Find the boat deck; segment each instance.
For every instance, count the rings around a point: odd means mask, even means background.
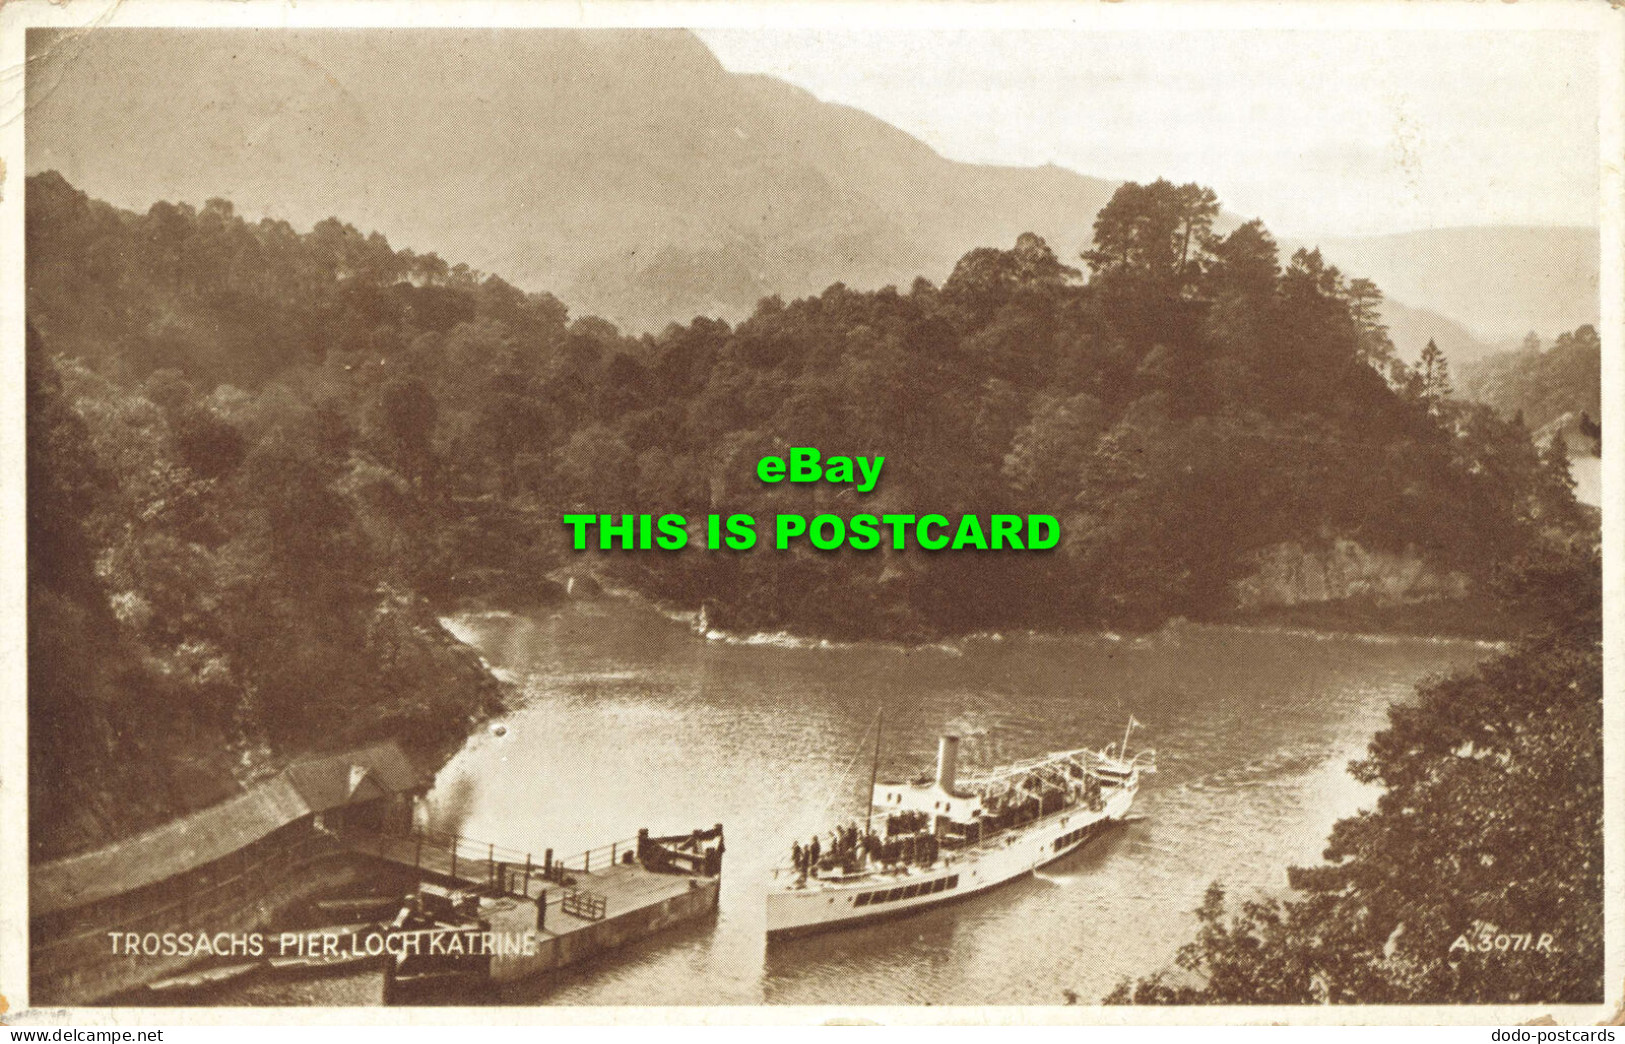
[[[421,876],[462,885],[489,898],[482,899],[480,916],[488,920],[491,932],[516,938],[532,932],[538,944],[533,953],[493,957],[490,977],[499,982],[534,976],[584,960],[603,951],[715,910],[719,893],[719,878],[650,871],[640,864],[606,860],[601,868],[567,870],[568,885],[544,879],[536,866],[528,876],[523,867],[491,860],[453,859],[449,851],[416,844],[413,838],[353,835],[347,840],[354,853],[411,869]],[[542,928],[536,928],[539,902],[547,904]]]
[[[635,863],[618,862],[593,870],[570,869],[567,876],[575,882],[569,886],[544,879],[538,867],[529,876],[510,864],[456,858],[443,848],[418,845],[409,837],[351,833],[344,842],[354,853],[412,868],[421,873],[484,892],[499,884],[502,895],[520,902],[528,899],[534,925],[535,901],[545,895],[548,903],[546,927],[556,935],[570,930],[568,922],[589,923],[600,918],[580,918],[559,909],[569,892],[586,892],[604,898],[604,916],[665,900],[688,891],[692,878],[686,875],[652,872]]]

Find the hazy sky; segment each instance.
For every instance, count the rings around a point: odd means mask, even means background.
[[[1593,224],[1597,223],[1598,75],[1591,39],[1557,31],[1494,32],[1266,30],[1199,34],[1013,30],[962,32],[709,29],[699,33],[728,69],[773,74],[827,99],[864,109],[924,140],[946,157],[967,161],[1029,165],[1051,162],[1102,178],[1195,180],[1214,187],[1229,210],[1265,219],[1274,232],[1289,236],[1357,234],[1482,224]]]

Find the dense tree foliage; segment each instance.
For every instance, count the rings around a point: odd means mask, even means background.
[[[1467,396],[1493,406],[1507,416],[1520,415],[1534,431],[1559,422],[1587,439],[1584,445],[1572,447],[1578,452],[1594,452],[1601,432],[1594,427],[1601,416],[1601,341],[1595,328],[1588,325],[1558,335],[1550,346],[1543,346],[1539,336],[1531,332],[1518,350],[1490,356],[1465,369],[1463,383]]]
[[[420,480],[433,399],[423,387],[382,381],[346,399],[308,393],[321,379],[302,369],[312,337],[336,311],[385,307],[366,290],[384,264],[452,280],[432,258],[415,261],[332,221],[302,238],[271,222],[250,229],[220,200],[197,212],[161,204],[142,219],[90,201],[51,174],[29,182],[30,319],[27,366],[31,850],[46,857],[139,829],[228,795],[237,785],[304,751],[388,735],[423,754],[461,742],[469,716],[495,707],[497,687],[472,657],[441,633],[408,574],[389,566],[398,531],[422,529],[415,511],[392,517],[391,485]],[[364,439],[399,471],[356,466],[351,447]],[[393,291],[399,307],[434,315],[414,294],[430,285]],[[289,380],[267,387],[262,377],[275,371]],[[468,303],[448,288],[439,302]]]
[[[435,659],[427,608],[467,596],[511,602],[546,597],[552,570],[590,567],[729,628],[909,639],[988,628],[1154,627],[1170,616],[1223,612],[1263,551],[1286,540],[1319,547],[1346,538],[1481,579],[1556,528],[1586,523],[1519,423],[1453,399],[1396,361],[1375,313],[1380,293],[1301,250],[1284,263],[1261,223],[1214,234],[1215,198],[1200,186],[1126,185],[1099,217],[1086,280],[1037,236],[968,252],[945,283],[859,293],[840,284],[792,304],[769,297],[738,327],[703,318],[634,340],[594,317],[572,319],[561,302],[327,219],[302,235],[280,221],[247,222],[226,202],[155,205],[143,216],[93,201],[50,172],[27,182],[28,308],[45,346],[30,357],[30,482],[45,483],[38,511],[78,526],[31,521],[30,593],[73,600],[30,619],[40,716],[70,714],[79,642],[123,643],[134,670],[169,687],[162,700],[249,766],[281,751],[399,725],[431,744],[460,729],[466,713]],[[568,553],[561,513],[848,513],[859,512],[1040,512],[1061,519],[1062,545],[1045,553]],[[760,483],[754,462],[790,446],[887,458],[882,484],[871,495]]]
[[[1232,914],[1220,884],[1212,885],[1198,913],[1200,931],[1178,956],[1180,970],[1120,985],[1108,1000],[1119,1003],[1581,1003],[1601,1001],[1603,984],[1602,681],[1600,559],[1594,546],[1556,544],[1523,557],[1500,574],[1501,594],[1540,621],[1511,650],[1476,667],[1422,686],[1415,701],[1395,705],[1364,759],[1351,766],[1357,778],[1384,788],[1374,807],[1336,823],[1320,866],[1291,870],[1292,898],[1246,900]]]

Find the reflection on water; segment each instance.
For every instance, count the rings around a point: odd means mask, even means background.
[[[1124,977],[1156,971],[1189,938],[1201,892],[1216,878],[1235,891],[1284,889],[1286,865],[1317,860],[1329,825],[1370,797],[1343,770],[1382,723],[1385,707],[1421,679],[1486,655],[1478,643],[1345,637],[1178,624],[1147,638],[987,636],[925,649],[709,640],[643,606],[607,599],[528,617],[488,614],[462,618],[451,625],[495,666],[522,680],[523,698],[500,736],[483,729],[442,772],[429,799],[432,816],[454,817],[466,835],[533,851],[569,852],[633,836],[641,826],[667,834],[724,822],[728,845],[718,921],[653,938],[552,984],[508,990],[507,1003],[646,1004],[789,1003],[1061,1003],[1065,989],[1094,1001]],[[1159,749],[1159,773],[1145,781],[1133,821],[1040,874],[954,905],[865,928],[766,947],[764,901],[770,871],[794,840],[861,812],[871,756],[861,741],[885,704],[881,774],[912,774],[932,763],[936,734],[953,728],[967,736],[960,762],[969,769],[1077,745],[1101,746],[1118,737],[1130,711],[1144,724],[1135,741]]]

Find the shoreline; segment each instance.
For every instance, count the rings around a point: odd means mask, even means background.
[[[905,654],[924,652],[963,656],[965,643],[1096,638],[1111,641],[1146,641],[1179,626],[1225,626],[1254,631],[1366,641],[1403,640],[1470,642],[1492,650],[1504,648],[1513,631],[1503,620],[1484,624],[1465,616],[1483,607],[1465,601],[1385,607],[1353,602],[1316,603],[1262,610],[1232,610],[1200,616],[1171,618],[1153,630],[1102,628],[1053,631],[1026,629],[943,634],[917,640],[884,634],[855,638],[784,629],[748,631],[711,626],[699,637],[731,645],[831,651],[865,647],[889,648]],[[427,777],[435,777],[479,731],[482,725],[510,710],[515,681],[486,659],[478,648],[446,626],[462,616],[490,613],[519,616],[555,610],[580,600],[613,599],[646,608],[693,631],[699,610],[678,608],[623,585],[593,576],[585,595],[565,594],[564,584],[550,578],[553,589],[531,600],[478,595],[436,602],[426,598],[416,601],[428,644],[463,664],[454,666],[467,680],[466,698],[455,701],[464,711],[460,727],[425,743],[401,727],[361,731],[365,739],[397,741]],[[99,845],[29,857],[31,866],[116,843],[121,838],[107,837]],[[332,744],[314,745],[261,766],[268,772],[299,758],[319,753]],[[386,708],[394,714],[412,709],[403,701]],[[188,809],[169,816],[165,823],[189,814]]]
[[[1368,599],[1350,599],[1247,610],[1233,609],[1201,616],[1202,622],[1251,627],[1279,628],[1375,638],[1409,638],[1469,641],[1501,646],[1522,634],[1522,627],[1481,599],[1467,598],[1383,605]]]
[[[440,611],[442,620],[489,613],[517,617],[556,610],[579,601],[610,598],[647,609],[709,641],[738,646],[772,646],[789,649],[836,650],[868,647],[893,649],[904,653],[927,652],[963,655],[962,643],[997,642],[1019,639],[1050,641],[1093,637],[1111,641],[1147,640],[1179,626],[1220,626],[1258,632],[1365,641],[1407,640],[1472,643],[1493,650],[1502,648],[1518,633],[1512,622],[1499,620],[1475,628],[1466,614],[1489,611],[1487,607],[1469,599],[1383,606],[1357,600],[1305,604],[1261,610],[1230,610],[1202,615],[1171,617],[1152,629],[1106,626],[1053,631],[1028,628],[941,634],[916,640],[881,633],[861,638],[790,629],[746,630],[710,625],[703,633],[695,627],[701,610],[679,607],[621,584],[597,577],[593,595],[522,603],[487,598],[465,599]]]
[[[216,799],[192,805],[166,805],[161,816],[144,815],[126,820],[139,825],[122,831],[81,831],[79,835],[90,843],[31,845],[27,858],[30,869],[117,845],[129,838],[180,820],[205,808],[240,797],[257,784],[280,773],[291,763],[368,743],[394,741],[411,762],[424,776],[432,778],[458,753],[484,722],[512,708],[512,684],[496,673],[477,650],[447,630],[441,623],[442,612],[430,599],[415,594],[396,604],[404,626],[415,635],[416,653],[425,658],[426,665],[450,684],[430,695],[416,689],[400,692],[358,711],[351,728],[339,733],[308,737],[304,741],[258,758],[250,771],[227,774],[223,768],[208,773]]]

